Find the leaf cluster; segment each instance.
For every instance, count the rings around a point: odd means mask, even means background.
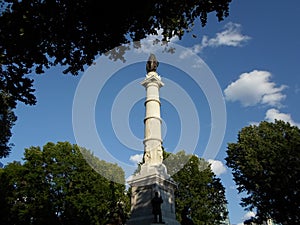
[[[182,221],[181,214],[185,207],[191,208],[191,214],[194,224],[201,225],[212,225],[223,224],[228,214],[226,206],[227,202],[225,195],[225,189],[220,180],[212,171],[208,162],[194,155],[187,155],[184,151],[180,151],[175,154],[170,154],[167,156],[169,160],[167,166],[168,171],[172,169],[172,165],[177,165],[185,162],[184,167],[172,176],[178,187],[175,192],[176,210],[177,220]]]
[[[299,213],[300,211],[299,193],[300,181],[300,129],[283,121],[277,120],[273,123],[264,121],[257,125],[252,125],[244,128],[239,132],[237,142],[228,144],[226,162],[227,166],[232,169],[235,182],[238,187],[238,191],[246,193],[246,197],[242,198],[241,203],[247,210],[257,209],[257,218],[263,220],[272,219],[279,223],[286,224],[296,224],[300,223]]]
[[[229,15],[229,4],[232,0],[197,0],[183,1],[167,0],[119,1],[73,0],[2,0],[0,4],[0,90],[9,94],[15,103],[19,101],[33,106],[37,101],[34,94],[33,81],[27,74],[41,74],[51,67],[59,65],[64,68],[63,73],[77,75],[87,66],[91,65],[97,56],[108,53],[110,58],[114,60],[120,59],[124,60],[123,56],[128,47],[128,43],[132,42],[136,43],[149,35],[158,34],[158,30],[162,30],[163,39],[156,41],[167,42],[174,36],[181,38],[184,34],[193,30],[195,21],[199,19],[202,26],[206,26],[208,13],[215,12],[219,22]],[[2,145],[7,145],[10,134],[7,134],[6,138],[0,140]],[[138,47],[139,43],[133,46]]]
[[[57,65],[67,66],[64,72],[76,75],[84,69],[84,65],[90,65],[93,61],[95,56],[103,54],[116,47],[126,44],[131,41],[139,41],[151,34],[157,34],[157,30],[162,29],[163,41],[167,41],[174,36],[182,37],[184,33],[193,30],[195,19],[200,18],[202,26],[206,25],[208,13],[215,11],[218,19],[223,20],[229,13],[229,4],[232,0],[224,0],[162,1],[108,1],[104,3],[94,0],[75,0],[71,1],[65,0],[4,0],[1,6],[0,23],[0,50],[1,78],[0,89],[7,89],[16,99],[34,105],[34,99],[30,87],[33,81],[23,76],[33,71],[38,74],[43,73],[45,69]],[[120,57],[124,52],[120,51],[118,56],[113,57]]]
[[[124,185],[110,181],[99,174],[89,166],[83,157],[78,146],[65,142],[59,142],[56,144],[49,142],[41,148],[39,147],[31,147],[26,150],[24,156],[24,163],[16,162],[10,163],[4,168],[0,170],[1,193],[0,202],[2,210],[0,212],[0,224],[20,224],[35,225],[42,224],[46,225],[59,224],[65,225],[74,224],[78,225],[85,224],[104,224],[113,219],[116,214],[118,203],[128,203]],[[113,167],[114,173],[124,175],[123,169]],[[98,159],[98,164],[107,164],[106,167],[110,164]]]
[[[13,144],[6,144],[9,143],[9,140],[12,135],[12,134],[11,130],[17,119],[17,118],[13,110],[15,107],[15,102],[11,100],[11,96],[10,96],[6,93],[0,90],[0,158],[2,158],[8,156],[13,146]]]

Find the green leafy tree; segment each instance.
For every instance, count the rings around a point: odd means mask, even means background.
[[[49,142],[41,148],[39,147],[31,147],[25,150],[23,165],[16,162],[8,165],[0,172],[1,194],[0,202],[4,205],[3,217],[0,217],[0,224],[4,224],[49,225],[57,224],[68,225],[105,224],[111,220],[116,219],[118,203],[124,202],[128,202],[125,187],[125,178],[123,178],[124,184],[116,183],[105,178],[94,170],[86,161],[81,153],[83,151],[96,161],[100,165],[104,165],[107,169],[111,166],[110,170],[117,174],[124,177],[124,173],[122,169],[101,160],[97,159],[88,150],[80,148],[67,142],[59,142],[56,144]]]
[[[26,224],[24,216],[24,212],[26,209],[24,202],[26,194],[23,189],[24,185],[24,182],[22,178],[24,175],[24,169],[20,162],[13,162],[4,168],[0,168],[0,203],[1,207],[0,214],[0,224],[8,224],[6,225],[15,224]],[[20,222],[21,219],[24,222]]]
[[[105,54],[110,50],[122,45],[109,55],[114,59],[123,59],[123,55],[127,48],[126,44],[132,41],[137,42],[149,35],[156,34],[158,30],[162,30],[163,39],[158,41],[164,42],[175,36],[181,38],[184,34],[193,30],[195,21],[199,20],[202,26],[206,26],[208,14],[214,12],[219,22],[229,15],[229,5],[232,0],[204,0],[184,1],[176,0],[110,1],[84,0],[45,0],[41,1],[33,0],[2,0],[0,6],[0,90],[10,94],[14,102],[19,101],[31,105],[35,104],[36,100],[32,86],[34,81],[27,76],[30,73],[40,74],[52,66],[61,65],[66,69],[62,72],[76,75],[83,70],[84,66],[91,65],[96,56]],[[3,145],[8,144],[7,139],[0,139]],[[8,140],[11,135],[7,134]]]
[[[165,163],[170,174],[178,170],[178,165],[183,168],[171,176],[178,185],[178,188],[175,193],[176,209],[176,215],[178,220],[181,221],[181,212],[184,208],[186,206],[190,208],[193,221],[196,225],[212,225],[223,224],[228,214],[226,207],[227,201],[225,195],[225,189],[220,180],[212,171],[209,163],[203,159],[200,158],[195,155],[186,154],[184,151],[180,151],[175,154],[164,153],[164,157],[167,158],[166,163]]]
[[[12,134],[11,130],[17,119],[13,110],[15,109],[16,105],[15,101],[14,101],[8,93],[6,93],[0,89],[0,159],[9,155],[10,152],[13,145],[11,142],[9,145],[9,139],[11,138]]]
[[[226,162],[227,166],[232,169],[235,182],[237,185],[239,193],[246,192],[246,197],[242,198],[241,205],[249,210],[257,209],[257,219],[265,220],[270,218],[281,224],[300,224],[300,194],[299,190],[300,186],[300,129],[277,119],[274,123],[264,121],[257,125],[253,125],[243,128],[238,134],[237,143],[228,143]]]

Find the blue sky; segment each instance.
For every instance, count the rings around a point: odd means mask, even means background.
[[[30,75],[35,81],[37,103],[34,107],[19,104],[16,113],[18,117],[11,140],[15,145],[9,157],[0,160],[3,164],[22,159],[25,148],[32,146],[42,146],[48,142],[68,141],[93,150],[102,158],[117,162],[128,171],[134,168],[143,151],[143,127],[145,90],[140,84],[146,74],[145,63],[150,52],[154,52],[159,62],[158,72],[165,84],[161,89],[161,114],[163,121],[163,144],[167,151],[173,152],[182,149],[210,160],[214,171],[221,179],[226,189],[226,196],[229,202],[228,207],[231,224],[238,224],[254,213],[244,211],[239,204],[241,196],[237,192],[230,170],[225,165],[227,143],[236,142],[237,134],[241,128],[265,120],[273,122],[275,118],[287,121],[294,125],[300,126],[299,98],[300,92],[300,72],[299,68],[300,50],[300,2],[296,0],[285,1],[233,0],[230,6],[230,15],[223,22],[217,22],[214,14],[209,15],[207,27],[193,29],[198,38],[192,38],[188,33],[182,40],[172,39],[171,42],[181,50],[176,54],[166,58],[159,47],[149,47],[147,40],[155,38],[151,37],[144,41],[143,51],[131,51],[127,63],[113,62],[100,58],[96,60],[94,65],[78,76],[63,75],[60,67],[50,69],[45,75]]]

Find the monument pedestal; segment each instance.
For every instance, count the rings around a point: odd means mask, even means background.
[[[176,184],[166,172],[166,168],[164,164],[156,165],[151,165],[143,164],[139,173],[135,174],[128,182],[132,189],[131,204],[131,216],[129,220],[126,225],[156,225],[160,224],[169,225],[180,225],[180,223],[176,220],[174,191],[176,187]],[[155,196],[155,192],[159,192],[160,195],[163,199],[163,203],[161,204],[162,218],[163,223],[154,223],[154,215],[152,214],[152,210],[151,199]]]

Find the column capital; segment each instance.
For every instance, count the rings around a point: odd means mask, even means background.
[[[149,84],[154,83],[158,85],[158,87],[160,87],[164,86],[164,84],[161,80],[161,77],[155,72],[152,71],[147,74],[145,79],[141,82],[141,86],[142,85],[145,87],[147,87]]]

